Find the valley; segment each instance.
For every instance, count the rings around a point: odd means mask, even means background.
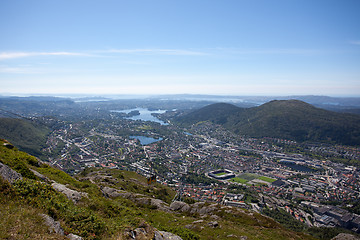
[[[84,110],[84,106],[72,106],[75,110],[67,109],[65,113],[49,116],[43,107],[41,116],[33,116],[33,120],[51,129],[47,135],[45,144],[38,156],[53,166],[75,176],[88,169],[96,168],[103,169],[116,169],[135,172],[147,178],[155,174],[157,182],[173,189],[176,193],[173,199],[187,202],[200,201],[237,207],[276,218],[281,215],[279,222],[296,231],[308,231],[313,228],[338,228],[347,229],[355,233],[360,231],[359,204],[356,199],[360,198],[360,148],[355,146],[332,144],[328,142],[304,142],[288,139],[267,136],[259,137],[238,134],[217,120],[213,121],[204,119],[178,124],[179,117],[195,115],[191,111],[177,110],[172,105],[170,109],[154,116],[161,120],[149,121],[128,119],[123,113],[110,111],[113,103],[100,103],[95,107],[96,103],[90,103],[89,112],[98,112],[93,117],[89,114],[76,114],[76,107]],[[210,176],[212,171],[225,170],[231,173],[228,178],[226,174],[217,174]],[[153,140],[147,143],[140,142],[135,136]],[[295,222],[281,222],[289,216]],[[224,117],[224,114],[215,113],[216,117]],[[138,104],[134,107],[146,107],[145,104]],[[199,114],[202,119],[207,115]],[[227,108],[220,107],[221,111]],[[161,121],[168,124],[160,124]]]

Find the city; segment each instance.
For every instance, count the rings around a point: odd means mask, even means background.
[[[175,124],[162,125],[156,122],[127,119],[112,113],[110,118],[100,120],[87,120],[62,124],[48,136],[47,146],[43,151],[49,156],[50,164],[70,173],[75,174],[88,167],[116,168],[135,171],[145,176],[156,175],[157,181],[176,189],[180,199],[192,199],[198,201],[216,202],[248,209],[262,213],[267,209],[273,210],[280,209],[290,214],[300,222],[308,226],[325,227],[342,227],[360,233],[360,217],[357,212],[352,210],[360,194],[360,176],[358,167],[331,160],[340,158],[354,160],[360,160],[360,148],[325,144],[310,144],[306,145],[282,139],[266,138],[258,139],[238,136],[219,126],[209,122],[202,122],[185,129]],[[154,140],[149,144],[142,144],[140,140],[129,136],[141,136]],[[218,174],[208,174],[218,169]]]

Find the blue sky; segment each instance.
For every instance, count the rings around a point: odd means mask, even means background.
[[[0,8],[0,93],[33,94],[57,94],[72,93],[95,94],[179,94],[183,93],[233,95],[305,95],[360,96],[360,1],[356,0],[220,0],[131,0],[127,1],[115,0],[95,1],[1,0]]]

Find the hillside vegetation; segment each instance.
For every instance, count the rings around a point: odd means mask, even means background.
[[[0,138],[6,139],[14,144],[22,150],[30,154],[37,156],[37,157],[42,155],[41,149],[45,146],[47,135],[50,131],[46,126],[28,120],[13,118],[0,118]]]
[[[235,133],[252,137],[268,137],[281,138],[299,141],[326,142],[347,145],[360,145],[360,116],[351,114],[333,112],[317,108],[304,102],[296,100],[275,100],[262,105],[258,107],[244,109],[228,104],[214,104],[195,111],[175,119],[179,124],[193,124],[203,121],[210,121],[214,123],[222,125]]]
[[[314,239],[307,235],[287,230],[271,219],[262,215],[237,208],[221,206],[216,204],[202,203],[187,204],[182,202],[170,203],[175,193],[168,187],[158,184],[148,186],[144,177],[133,172],[96,168],[87,170],[74,178],[61,171],[51,167],[35,158],[8,145],[4,145],[5,141],[0,140],[0,160],[1,164],[0,173],[8,166],[22,175],[22,179],[13,180],[9,182],[0,177],[0,235],[5,239],[64,239],[67,234],[75,234],[87,239],[152,239],[161,231],[178,235],[183,239],[237,239],[241,237],[249,239]],[[64,234],[47,231],[42,215],[38,214],[44,214],[59,222]]]

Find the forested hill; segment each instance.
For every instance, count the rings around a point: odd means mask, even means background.
[[[38,157],[42,155],[41,149],[45,146],[47,134],[51,131],[44,125],[39,124],[29,120],[20,119],[16,118],[0,118],[0,138],[7,139],[10,141],[22,150],[30,154],[34,155]]]
[[[176,122],[187,125],[203,121],[210,121],[214,123],[222,125],[235,133],[252,137],[271,137],[295,140],[300,142],[309,141],[324,142],[348,145],[360,145],[360,116],[351,114],[342,113],[338,113],[317,108],[304,102],[297,100],[275,100],[257,107],[249,108],[239,108],[230,104],[223,103],[210,105],[182,116],[175,119]]]

